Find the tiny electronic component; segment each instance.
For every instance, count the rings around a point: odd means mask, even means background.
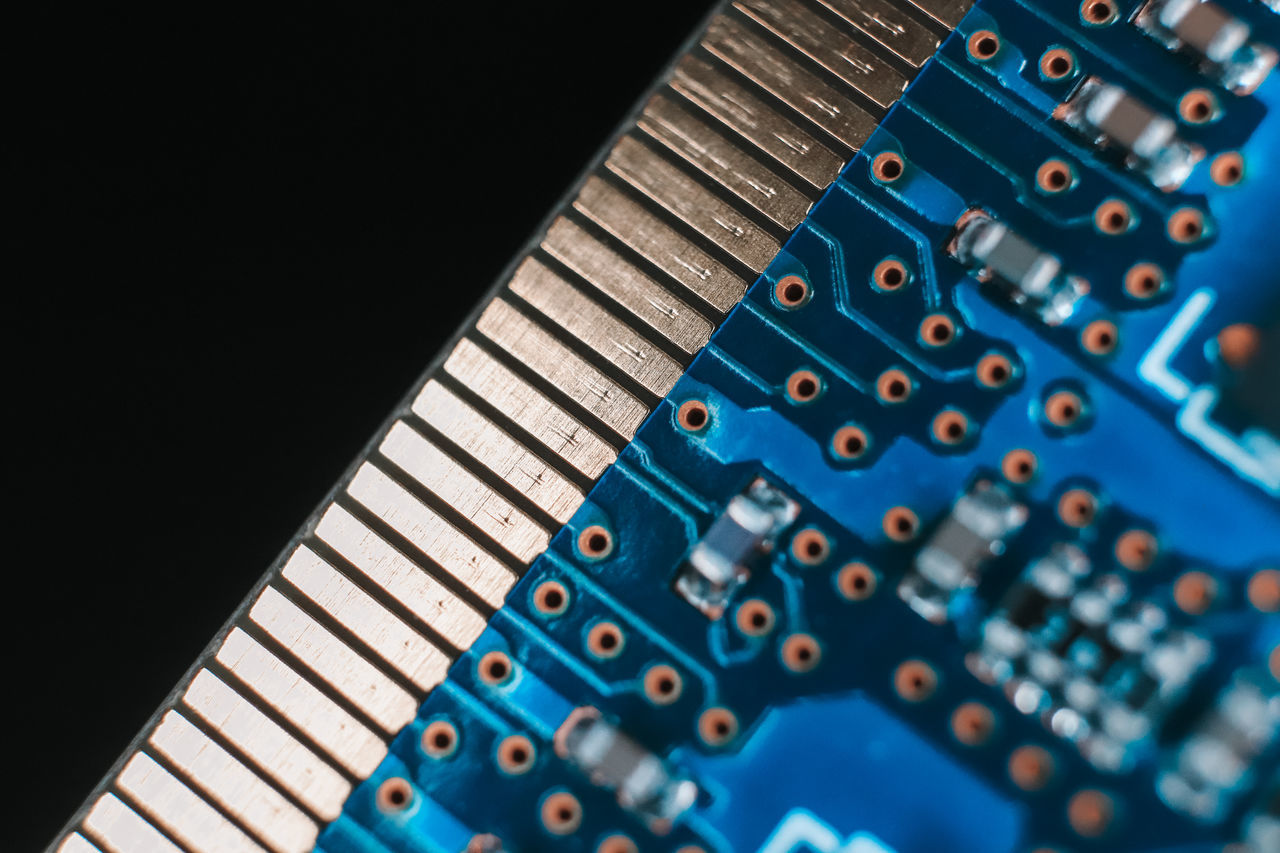
[[[1062,611],[1075,593],[1081,580],[1089,575],[1091,564],[1085,553],[1075,545],[1060,543],[1053,547],[1049,554],[1033,562],[1004,597],[1000,610],[983,624],[981,649],[969,657],[969,666],[985,680],[1005,682],[1014,676],[1014,662],[1028,655],[1033,639],[1030,632],[1050,621],[1051,611]]]
[[[695,802],[698,790],[694,782],[673,773],[660,758],[603,718],[597,708],[581,707],[574,710],[555,733],[556,754],[573,764],[589,777],[594,784],[616,792],[618,803],[624,808],[641,816],[656,833],[663,834]]]
[[[1275,681],[1264,673],[1250,671],[1237,674],[1186,738],[1175,749],[1157,778],[1157,789],[1161,797],[1170,807],[1204,821],[1221,821],[1232,807],[1240,791],[1251,783],[1253,762],[1280,737],[1280,694]]]
[[[1026,569],[1023,579],[1007,593],[998,612],[983,625],[980,650],[970,657],[970,668],[982,678],[1002,685],[1015,707],[1024,714],[1038,715],[1055,734],[1075,744],[1093,765],[1108,772],[1121,772],[1132,765],[1134,748],[1156,733],[1163,719],[1211,657],[1210,643],[1195,633],[1173,627],[1165,610],[1150,601],[1132,600],[1128,582],[1115,574],[1097,574],[1086,585],[1087,561],[1075,546],[1061,545]]]
[[[939,623],[946,621],[949,611],[963,592],[978,585],[984,563],[1003,553],[1007,538],[1021,528],[1027,517],[1027,508],[1016,501],[1004,488],[982,479],[957,500],[946,517],[917,555],[912,569],[899,584],[898,595],[927,620]]]
[[[1134,21],[1137,26],[1170,48],[1188,53],[1195,57],[1204,71],[1211,74],[1227,88],[1238,94],[1249,94],[1256,90],[1277,63],[1277,53],[1273,48],[1250,41],[1251,26],[1210,0],[1150,0],[1139,12]]]
[[[796,502],[761,478],[757,478],[744,492],[733,497],[724,511],[694,546],[675,581],[675,589],[687,601],[711,619],[720,618],[736,592],[750,577],[750,563],[756,556],[771,551],[778,536],[797,517],[799,508]]]
[[[1061,261],[1055,256],[1043,251],[983,210],[975,208],[968,211],[957,221],[953,235],[947,247],[950,254],[985,281],[991,283],[1011,303],[1050,326],[1060,325],[1072,315],[1078,302],[1089,289],[1084,279],[1065,274]]]
[[[1161,115],[1119,86],[1107,83],[1096,77],[1088,77],[1070,97],[1055,109],[1054,117],[1079,132],[1100,148],[1116,148],[1123,152],[1125,166],[1144,175],[1157,187],[1166,191],[1178,189],[1186,181],[1195,165],[1204,155],[1203,149],[1179,138],[1175,121]]]

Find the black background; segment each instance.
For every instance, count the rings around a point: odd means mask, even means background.
[[[21,721],[9,734],[8,777],[22,793],[6,807],[5,849],[38,849],[50,841],[483,292],[705,13],[710,3],[679,0],[626,5],[581,0],[538,4],[421,4],[415,11],[332,17],[317,11],[232,14],[220,7],[186,8],[160,16],[60,16],[10,30],[6,157],[18,190],[7,199],[20,219],[5,300],[9,421],[8,490],[18,506],[7,515],[5,694]]]

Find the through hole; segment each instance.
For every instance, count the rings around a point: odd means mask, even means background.
[[[883,152],[874,159],[872,165],[873,176],[881,182],[891,182],[899,178],[903,173],[904,168],[902,158],[894,152]]]
[[[506,654],[499,651],[492,651],[485,654],[481,659],[479,666],[480,680],[489,685],[498,685],[506,681],[512,674],[514,670],[513,666]]]
[[[1203,216],[1196,210],[1192,208],[1183,208],[1174,212],[1169,219],[1168,228],[1169,235],[1175,242],[1184,243],[1193,242],[1203,235]]]
[[[1149,263],[1139,263],[1130,268],[1126,274],[1124,282],[1126,292],[1132,297],[1143,300],[1148,299],[1156,295],[1162,288],[1164,281],[1163,273],[1156,265]]]
[[[384,781],[377,790],[376,801],[379,808],[385,812],[401,811],[412,801],[413,792],[409,782],[403,778],[393,777]]]
[[[891,539],[898,542],[906,542],[913,538],[918,526],[918,518],[910,509],[904,506],[898,506],[890,509],[886,512],[882,521],[882,527],[886,535]]]
[[[967,44],[970,55],[983,62],[995,56],[999,49],[1000,45],[999,37],[993,32],[989,30],[978,30],[969,37]]]
[[[881,400],[887,403],[900,403],[906,400],[910,393],[911,388],[909,379],[903,371],[896,369],[890,369],[881,374],[877,381],[877,393]]]
[[[1081,8],[1082,18],[1088,23],[1098,25],[1108,23],[1115,14],[1115,7],[1106,0],[1086,0]]]
[[[786,391],[791,400],[798,403],[805,403],[811,401],[818,396],[822,388],[820,380],[816,374],[807,370],[797,370],[789,376],[786,385]]]
[[[676,701],[682,691],[682,680],[677,672],[668,665],[655,665],[646,672],[643,681],[644,692],[650,701],[658,705],[669,705]]]
[[[801,277],[794,275],[786,275],[776,283],[774,290],[775,299],[783,308],[790,309],[798,308],[807,301],[809,293],[809,286]]]
[[[590,525],[581,532],[577,540],[578,548],[587,559],[603,559],[611,554],[613,547],[612,535],[603,527],[599,525]]]
[[[676,420],[679,426],[686,430],[693,432],[699,431],[709,423],[709,411],[704,403],[698,400],[688,400],[681,404],[677,410]]]
[[[821,657],[821,652],[816,640],[807,634],[793,634],[787,638],[782,647],[782,658],[784,666],[794,672],[801,673],[810,671],[818,665]]]
[[[855,601],[863,600],[871,596],[875,590],[876,580],[873,570],[864,563],[856,562],[845,565],[836,576],[836,585],[839,592],[847,599]]]
[[[1089,492],[1083,489],[1071,489],[1061,496],[1058,506],[1058,514],[1062,521],[1072,528],[1083,528],[1089,526],[1093,521],[1097,513],[1097,499]]]
[[[837,430],[833,438],[832,445],[835,455],[847,459],[856,459],[865,453],[869,445],[869,440],[865,432],[857,426],[843,426]]]
[[[620,627],[611,622],[602,622],[595,625],[587,632],[587,647],[589,652],[599,659],[612,659],[622,652],[623,644],[623,638]]]

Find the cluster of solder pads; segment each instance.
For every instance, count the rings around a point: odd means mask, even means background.
[[[1056,542],[1024,566],[974,631],[957,630],[970,649],[966,661],[972,676],[999,688],[1017,712],[1039,718],[1054,735],[1073,745],[1092,766],[1109,775],[1129,772],[1141,761],[1155,760],[1157,793],[1170,808],[1199,822],[1220,822],[1242,799],[1259,803],[1246,822],[1247,840],[1258,850],[1270,849],[1280,830],[1275,791],[1256,773],[1256,763],[1280,743],[1280,648],[1272,650],[1269,661],[1251,661],[1237,669],[1209,704],[1200,708],[1188,733],[1171,746],[1154,746],[1164,724],[1186,699],[1215,658],[1213,640],[1186,622],[1210,608],[1218,582],[1205,572],[1191,570],[1178,576],[1169,596],[1136,595],[1127,576],[1150,570],[1158,549],[1154,535],[1137,527],[1117,536],[1109,561],[1093,559],[1071,539]],[[897,581],[896,593],[917,615],[939,626],[971,609],[989,567],[1029,523],[1030,511],[1011,486],[980,475],[935,525]],[[789,533],[800,509],[796,501],[762,477],[733,499],[692,550],[673,581],[676,593],[713,620],[735,605],[755,566],[790,537],[792,554],[813,548],[804,531]],[[1090,526],[1099,507],[1090,492],[1074,488],[1063,493],[1056,508],[1057,520],[1072,529]],[[1280,571],[1263,567],[1249,579],[1247,597],[1261,614],[1280,611]],[[1021,786],[1034,790],[1050,759],[1040,749],[1028,746],[1011,764],[1010,773]],[[1071,817],[1081,835],[1099,835],[1114,803],[1081,801]],[[878,576],[861,563],[843,569],[836,585],[851,599],[871,595]],[[955,719],[957,737],[974,737],[991,724],[989,711],[974,709],[965,720]],[[923,689],[938,676],[919,663],[899,692]],[[1020,459],[1009,458],[1004,466],[1006,479],[1024,483],[1030,474]],[[900,521],[888,513],[885,532]]]

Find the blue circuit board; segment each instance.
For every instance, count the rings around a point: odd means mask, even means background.
[[[1275,803],[1280,763],[1280,624],[1263,590],[1280,562],[1280,446],[1247,397],[1233,396],[1224,328],[1280,321],[1280,254],[1272,237],[1280,206],[1280,73],[1244,97],[1211,83],[1194,63],[1133,25],[1091,26],[1074,1],[982,0],[964,19],[528,574],[319,842],[325,852],[505,850],[872,851],[1013,850],[1210,851],[1241,840]],[[1204,156],[1181,187],[1164,190],[1064,120],[1061,106],[1092,77],[1121,88],[1162,114],[1177,115],[1189,91],[1213,93],[1211,120],[1178,123],[1179,136]],[[975,209],[1061,260],[1080,288],[1068,318],[1051,324],[1021,308],[949,248]],[[679,581],[700,544],[724,554],[726,508],[756,488],[784,502],[776,537],[756,543],[722,613],[680,594]],[[628,739],[684,797],[674,818],[619,791],[636,779],[576,762],[564,728],[584,707]],[[1187,794],[1187,744],[1212,748],[1235,690],[1261,697],[1246,772]],[[958,517],[979,503],[1008,523],[954,585],[919,582],[926,550],[954,551]],[[1102,638],[1071,620],[1097,598],[1141,639]],[[1280,45],[1280,18],[1256,1],[1220,2],[1252,23],[1256,41]],[[1074,586],[1026,614],[1026,590],[1049,559]],[[1049,644],[1020,658],[996,629],[1013,625]],[[1218,156],[1238,151],[1244,174],[1223,178]],[[1046,73],[1047,54],[1067,56],[1068,73]],[[1053,162],[1066,169],[1059,186],[1037,178]],[[409,783],[390,808],[384,794],[391,779]]]

